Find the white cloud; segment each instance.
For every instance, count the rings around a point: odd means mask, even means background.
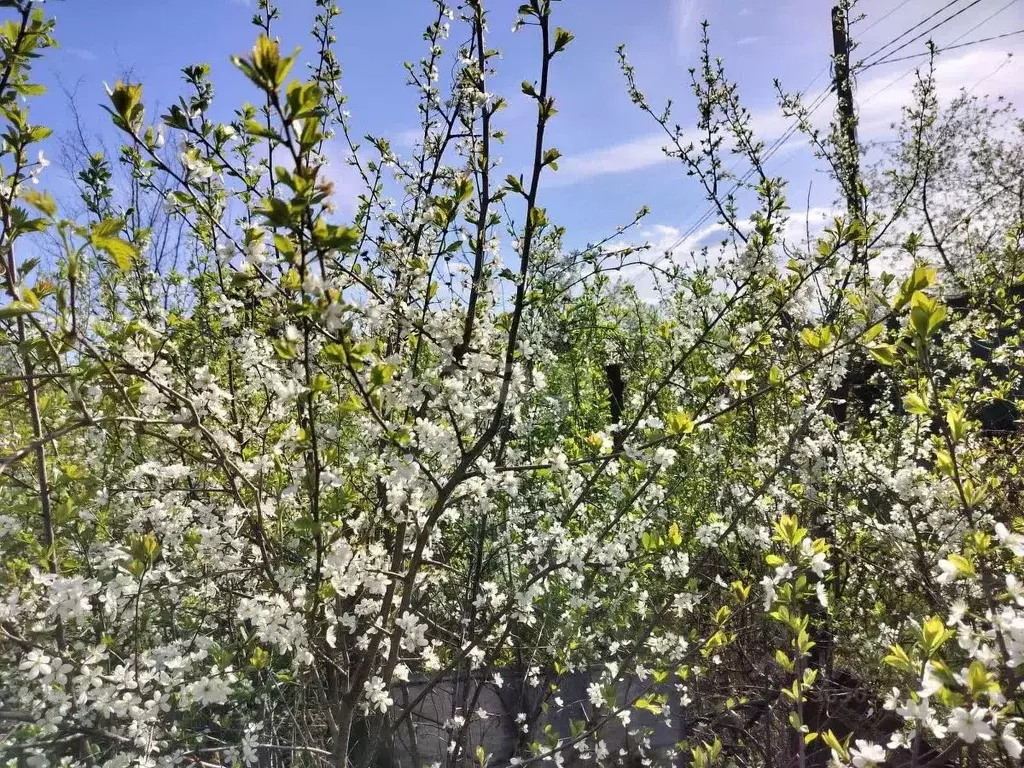
[[[712,223],[684,238],[683,231],[680,227],[662,224],[655,224],[639,232],[640,240],[625,245],[630,248],[645,244],[647,248],[646,254],[637,254],[642,260],[643,264],[631,264],[617,272],[616,277],[620,281],[631,284],[643,300],[650,302],[656,301],[659,297],[657,286],[658,278],[655,269],[666,269],[673,265],[681,266],[686,264],[691,253],[699,250],[704,246],[718,246],[715,236],[725,232],[726,226],[716,223]]]
[[[358,204],[358,196],[365,191],[365,185],[357,169],[345,161],[348,156],[347,148],[337,141],[329,141],[325,144],[324,153],[327,164],[321,172],[326,179],[333,183],[334,189],[332,199],[336,206],[339,214],[344,217],[350,217],[356,212]]]
[[[712,263],[723,256],[722,240],[728,238],[728,227],[714,221],[686,237],[682,235],[691,228],[660,224],[655,224],[640,232],[641,241],[629,245],[647,244],[649,248],[645,264],[634,264],[624,268],[617,275],[618,279],[634,286],[639,296],[646,301],[653,302],[660,298],[657,287],[657,276],[649,266],[664,269],[672,265],[684,266],[699,257],[703,248],[707,248],[707,260]],[[783,229],[782,239],[795,247],[813,248],[813,243],[842,211],[829,207],[813,207],[807,210],[792,211]],[[753,225],[744,220],[739,226],[744,231],[749,231]]]
[[[681,238],[682,232],[678,227],[660,224],[656,224],[642,233],[651,246],[653,253],[661,254],[667,259],[676,254],[687,254],[709,243],[713,235],[725,232],[727,228],[722,224],[714,222],[698,230],[685,238]]]
[[[422,127],[400,129],[393,137],[393,141],[396,146],[403,149],[411,149],[415,147],[417,143],[421,141],[423,136],[423,131]]]
[[[785,241],[794,245],[799,244],[806,247],[811,245],[833,221],[837,217],[844,216],[846,212],[830,207],[823,207],[819,206],[802,211],[792,211],[783,230],[782,236]],[[811,243],[806,242],[810,237]]]
[[[939,56],[936,62],[935,75],[938,95],[941,102],[947,102],[965,88],[978,95],[984,94],[1001,95],[1011,99],[1024,95],[1019,69],[1014,60],[1000,49],[972,50],[959,56]],[[904,69],[874,76],[863,81],[858,88],[857,97],[861,135],[865,138],[880,138],[888,133],[890,124],[900,118],[901,109],[910,102],[915,81],[915,69],[903,64]]]

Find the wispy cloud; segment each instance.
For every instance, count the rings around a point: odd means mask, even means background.
[[[552,177],[550,184],[560,186],[576,183],[597,176],[630,172],[652,167],[668,161],[664,148],[667,143],[666,135],[662,132],[642,136],[632,140],[591,151],[565,157],[559,161],[559,172]]]
[[[671,14],[674,36],[675,50],[676,56],[683,59],[695,45],[700,38],[699,27],[700,21],[698,14],[703,4],[702,0],[673,0]]]
[[[765,37],[756,35],[754,36],[749,36],[743,37],[737,40],[736,43],[737,46],[746,46],[761,41]]]
[[[566,156],[560,161],[560,171],[551,178],[554,185],[563,186],[578,183],[598,176],[633,172],[651,168],[670,161],[663,148],[669,143],[664,133],[659,131],[593,150]],[[1024,97],[1024,85],[1019,76],[1019,70],[1003,51],[993,49],[972,51],[957,57],[939,59],[935,68],[940,100],[947,101],[966,87],[979,94],[986,93],[1003,95],[1009,98]],[[913,68],[866,77],[859,85],[857,92],[861,136],[865,141],[883,138],[890,133],[892,123],[900,118],[902,107],[910,101],[914,83]],[[774,106],[751,112],[752,128],[759,139],[770,142],[784,135],[791,125]],[[831,120],[833,100],[829,97],[814,114],[814,122],[821,128]],[[775,157],[784,157],[803,146],[802,137],[795,135],[775,153]],[[698,139],[697,131],[687,131],[683,137],[683,146]],[[809,94],[807,101],[813,101],[815,94]]]
[[[62,48],[63,52],[85,62],[93,62],[98,58],[93,51],[83,48],[71,47],[69,48]]]
[[[552,179],[552,183],[557,186],[572,184],[597,176],[637,171],[653,167],[672,160],[666,153],[665,148],[669,143],[667,136],[662,130],[632,140],[591,151],[565,157],[559,162],[560,170]],[[766,140],[781,135],[789,124],[777,110],[772,108],[751,112],[751,119],[755,135]],[[694,128],[683,133],[680,138],[680,145],[685,147],[700,140],[702,134]]]

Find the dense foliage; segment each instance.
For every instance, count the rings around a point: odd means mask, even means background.
[[[81,214],[46,193],[45,127],[31,124],[32,65],[54,45],[54,23],[30,0],[5,0],[0,79],[0,250],[5,298],[0,315],[0,753],[10,766],[373,765],[416,719],[416,705],[454,674],[486,682],[453,695],[439,760],[447,765],[561,764],[745,765],[1016,765],[1024,736],[1024,522],[1020,510],[1021,242],[1024,232],[1021,123],[966,96],[941,109],[926,70],[889,156],[851,187],[852,152],[839,131],[811,134],[850,207],[817,236],[792,237],[785,182],[765,170],[766,149],[709,45],[693,77],[700,141],[650,106],[623,54],[629,95],[665,129],[668,148],[718,208],[722,246],[668,260],[629,240],[644,212],[605,241],[570,250],[541,202],[560,155],[544,138],[556,111],[551,75],[573,35],[554,24],[551,0],[529,0],[515,23],[536,41],[538,68],[521,87],[536,109],[533,162],[522,175],[499,173],[501,97],[489,90],[499,53],[489,47],[483,0],[435,1],[424,58],[407,69],[419,97],[420,138],[410,157],[399,157],[385,138],[353,136],[333,47],[337,6],[317,0],[312,65],[305,73],[272,37],[278,10],[261,0],[255,48],[234,61],[251,82],[253,101],[218,123],[206,65],[184,68],[187,93],[158,118],[147,113],[141,84],[116,82],[108,106],[122,141],[119,158],[88,155],[78,175]],[[507,756],[489,753],[473,726],[497,714],[479,706],[483,690],[536,689],[541,704],[512,714],[519,737]],[[336,216],[324,148],[343,144],[365,187],[353,222]],[[542,723],[560,707],[559,679],[586,672],[587,698],[563,732]],[[644,265],[659,297],[650,302],[610,276],[626,265]],[[673,747],[656,749],[641,718],[673,722],[681,735]],[[631,733],[622,751],[603,736],[614,722]],[[798,98],[783,98],[787,113],[807,118]]]

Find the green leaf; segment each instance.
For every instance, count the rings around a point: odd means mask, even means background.
[[[674,546],[678,546],[682,544],[682,539],[679,527],[677,523],[673,523],[669,526],[668,533],[669,539]]]
[[[966,420],[962,411],[958,409],[951,408],[947,410],[946,418],[953,441],[958,442],[962,440],[966,434]]]
[[[124,220],[115,218],[105,218],[99,222],[95,223],[90,230],[92,235],[103,237],[110,237],[119,235],[123,228],[124,224]]]
[[[989,673],[983,664],[975,658],[968,669],[965,681],[968,689],[973,697],[988,692],[990,679]]]
[[[651,698],[645,697],[640,697],[634,704],[635,708],[641,710],[648,711],[655,715],[660,714],[662,709],[660,705]]]
[[[264,34],[259,37],[254,45],[251,60],[236,56],[231,61],[255,84],[262,89],[268,91],[276,91],[283,85],[294,63],[298,50],[288,57],[281,57],[279,44]]]
[[[379,364],[373,366],[371,370],[371,383],[374,388],[382,386],[389,382],[393,376],[396,370],[394,366],[389,364]]]
[[[122,239],[115,237],[108,237],[93,235],[91,239],[93,246],[109,255],[120,270],[125,271],[129,270],[138,254],[137,250],[134,245]]]
[[[265,124],[251,118],[244,121],[244,128],[247,134],[256,137],[270,139],[277,143],[283,142],[283,137],[277,132]]]
[[[806,345],[817,351],[827,348],[831,343],[833,339],[831,328],[824,327],[817,331],[810,328],[806,328],[801,331],[801,338]]]
[[[830,728],[820,734],[823,741],[828,747],[836,752],[840,759],[844,761],[848,760],[848,753],[846,749]]]
[[[920,394],[916,393],[909,393],[903,399],[907,412],[916,415],[926,415],[930,412],[927,404]]]
[[[295,358],[296,354],[296,350],[294,345],[280,339],[275,339],[272,343],[274,349],[279,358],[283,360],[290,360]]]
[[[37,310],[38,307],[34,306],[30,303],[25,301],[14,301],[9,304],[0,308],[0,319],[8,319],[29,314]]]
[[[935,465],[936,469],[939,473],[948,477],[953,477],[955,473],[955,466],[951,454],[947,451],[943,449],[937,449],[935,452]]]
[[[689,434],[693,432],[695,425],[693,418],[686,411],[679,410],[667,415],[666,420],[671,431],[675,434]]]
[[[23,200],[51,218],[56,214],[57,206],[53,197],[48,193],[30,189],[22,194]]]
[[[560,151],[555,148],[549,148],[543,155],[542,165],[551,166],[554,170],[558,170],[557,160],[562,156]]]
[[[251,655],[249,661],[252,667],[257,670],[261,669],[267,666],[270,661],[270,654],[260,646],[256,646]]]
[[[297,246],[291,238],[282,234],[275,234],[273,238],[274,245],[281,254],[290,259],[297,251]]]
[[[946,307],[919,291],[913,294],[911,301],[912,308],[910,317],[912,326],[919,336],[923,338],[934,332],[943,321],[946,315]]]
[[[874,359],[883,365],[888,366],[894,365],[897,360],[898,349],[894,345],[884,344],[878,344],[868,348],[869,352]]]
[[[883,325],[880,323],[873,326],[863,334],[862,342],[867,344],[874,340],[884,329]]]
[[[914,670],[914,665],[910,658],[902,647],[898,645],[892,645],[890,648],[890,653],[882,659],[883,663],[903,671],[910,671]]]
[[[36,293],[31,289],[24,285],[20,290],[21,299],[34,309],[38,309],[41,305]]]
[[[322,351],[326,360],[338,364],[345,365],[348,358],[347,353],[343,345],[334,343],[329,343],[322,346]]]
[[[291,224],[291,208],[287,202],[278,198],[266,198],[262,202],[259,212],[265,217],[272,226],[279,227],[285,227]]]
[[[952,553],[947,556],[947,558],[952,564],[956,566],[959,575],[964,575],[973,577],[976,576],[976,572],[972,562],[960,554]]]
[[[528,217],[528,224],[533,231],[541,228],[548,222],[546,214],[546,209],[539,207],[535,207],[530,209]]]
[[[552,53],[558,53],[564,50],[571,42],[574,38],[574,35],[569,31],[560,27],[556,27],[555,34],[555,40]]]
[[[952,634],[946,629],[942,620],[938,617],[933,616],[926,621],[922,627],[922,646],[925,652],[929,657],[937,651]]]
[[[900,309],[908,303],[916,293],[931,286],[937,280],[937,271],[933,268],[925,266],[918,266],[904,282],[894,301],[894,309]]]
[[[114,117],[114,122],[119,128],[133,134],[142,124],[144,117],[144,107],[142,103],[142,84],[127,83],[117,80],[113,88],[107,91],[114,110],[110,110]]]
[[[523,184],[523,179],[521,175],[519,178],[509,173],[505,180],[506,185],[513,191],[521,195],[525,196],[526,194]]]
[[[326,248],[346,253],[353,251],[357,246],[362,233],[358,228],[354,227],[334,225],[328,225],[326,229],[326,236],[324,237],[323,244]]]
[[[29,133],[29,138],[32,143],[36,143],[44,140],[53,134],[53,130],[46,126],[33,126]]]

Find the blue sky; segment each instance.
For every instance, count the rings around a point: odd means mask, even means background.
[[[655,105],[670,96],[678,103],[678,120],[686,125],[693,116],[688,70],[697,60],[701,19],[710,20],[713,46],[734,78],[766,141],[779,136],[787,127],[774,107],[773,78],[780,77],[788,91],[801,91],[816,78],[811,95],[828,86],[826,68],[831,50],[830,6],[826,0],[564,0],[556,5],[556,23],[573,31],[577,39],[555,63],[552,86],[560,107],[548,137],[563,153],[562,170],[546,177],[545,203],[575,244],[604,235],[646,203],[653,209],[643,234],[658,245],[673,243],[707,208],[698,188],[677,163],[663,159],[658,129],[628,101],[615,56],[616,45],[626,43],[640,81]],[[88,134],[109,135],[99,104],[104,100],[103,84],[128,71],[145,84],[147,105],[168,105],[181,90],[180,68],[188,63],[210,62],[217,90],[217,115],[226,118],[234,107],[256,94],[229,63],[229,55],[249,49],[257,31],[248,23],[256,3],[243,0],[50,0],[45,8],[57,18],[61,48],[39,64],[39,78],[52,89],[34,108],[34,119],[62,129],[67,123],[67,100],[55,86],[58,82],[75,91]],[[416,124],[412,92],[404,84],[403,61],[423,55],[422,31],[431,17],[427,0],[339,0],[343,13],[339,25],[338,54],[345,71],[344,83],[357,131],[391,135],[399,148]],[[1024,34],[949,52],[940,57],[939,75],[943,94],[966,87],[1019,99],[1024,89]],[[528,30],[511,34],[517,0],[491,0],[492,43],[504,51],[495,88],[511,101],[500,120],[511,135],[528,131],[535,118],[517,84],[535,77],[537,40]],[[876,67],[859,79],[857,92],[864,140],[882,140],[910,90],[915,60]],[[970,8],[933,34],[938,46],[1024,29],[1024,0],[961,0],[951,10]],[[944,6],[947,0],[863,0],[858,9],[868,17],[855,28],[864,55]],[[825,180],[817,177],[808,151],[796,143],[777,154],[772,167],[791,178],[793,209],[804,207],[810,181],[815,214],[825,213],[831,200]],[[312,0],[284,0],[276,32],[286,49],[299,45],[312,53],[308,30],[314,14]],[[507,146],[504,171],[522,170],[526,146],[512,141]],[[339,173],[341,195],[354,194],[344,173]],[[924,39],[899,52],[903,55],[924,51]],[[47,178],[48,186],[60,187],[59,178]]]

